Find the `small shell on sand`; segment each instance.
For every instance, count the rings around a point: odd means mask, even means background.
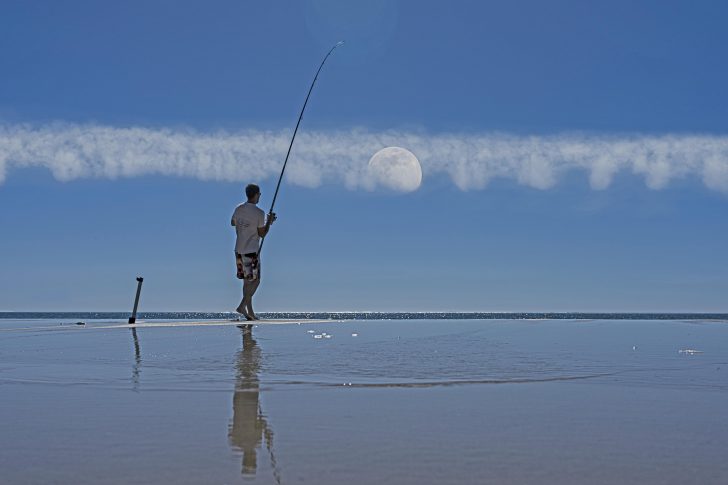
[[[682,349],[678,351],[680,352],[679,353],[690,355],[700,354],[704,353],[704,352],[700,350],[690,349]]]

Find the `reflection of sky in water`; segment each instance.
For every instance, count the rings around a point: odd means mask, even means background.
[[[698,479],[710,482],[728,474],[719,446],[728,436],[728,422],[722,411],[728,403],[728,325],[721,322],[633,321],[427,321],[352,321],[341,323],[254,327],[250,333],[236,327],[190,328],[93,329],[58,325],[57,321],[3,321],[0,327],[0,426],[4,453],[0,466],[18,481],[37,483],[82,476],[95,483],[113,482],[107,470],[125,466],[134,468],[129,479],[151,484],[162,469],[180,483],[223,482],[238,479],[266,483],[307,480],[329,483],[357,480],[414,483],[421,479],[462,482],[474,474],[496,481],[515,476],[525,482],[551,479],[574,484],[590,469],[592,483],[627,483],[640,480]],[[692,356],[678,351],[691,348],[704,352]],[[451,467],[431,468],[444,459]],[[565,460],[571,464],[568,470],[555,464]],[[313,339],[325,331],[332,339]]]
[[[724,323],[629,321],[351,321],[341,323],[255,327],[256,341],[262,341],[266,357],[261,359],[259,346],[251,343],[251,356],[241,349],[232,368],[228,351],[237,327],[136,329],[132,334],[133,363],[132,384],[142,390],[227,390],[232,375],[247,382],[259,374],[264,386],[291,385],[365,385],[498,383],[600,378],[602,382],[659,386],[719,388],[727,383],[716,370],[727,357],[721,340],[727,327]],[[2,356],[7,365],[20,364],[0,375],[6,382],[21,381],[126,388],[129,382],[129,342],[120,336],[126,329],[81,328],[37,322],[3,322],[3,337],[10,343]],[[679,350],[698,349],[705,353],[687,356]],[[318,340],[312,337],[323,332],[333,335],[332,339]]]

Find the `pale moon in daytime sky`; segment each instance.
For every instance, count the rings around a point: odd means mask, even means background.
[[[369,161],[368,166],[370,174],[376,179],[377,183],[385,187],[396,191],[405,192],[411,192],[418,189],[422,180],[422,172],[420,164],[418,160],[414,154],[406,149],[399,147],[387,147],[380,150],[373,155]]]

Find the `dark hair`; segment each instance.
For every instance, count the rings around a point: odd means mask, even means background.
[[[260,192],[260,189],[258,185],[254,184],[250,184],[246,186],[245,191],[246,195],[248,199],[251,199]]]

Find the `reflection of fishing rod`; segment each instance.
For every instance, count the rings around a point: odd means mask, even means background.
[[[273,431],[268,427],[267,423],[263,417],[262,409],[259,403],[258,413],[262,419],[264,436],[266,444],[266,449],[268,450],[272,468],[273,468],[273,474],[277,484],[281,485],[282,481],[280,472],[274,452],[273,447]]]
[[[312,82],[302,108],[297,122],[294,131],[284,162],[282,170],[279,177],[268,215],[268,221],[271,221],[271,218],[276,200],[292,147],[308,101],[319,74],[322,69],[324,64],[333,51],[338,47],[344,44],[344,41],[339,41],[331,48],[322,61]],[[265,239],[263,235],[258,251],[258,256],[260,256]]]

